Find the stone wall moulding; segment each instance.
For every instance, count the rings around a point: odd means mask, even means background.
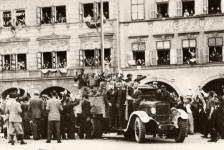
[[[0,43],[0,53],[1,55],[12,54],[16,54],[27,53],[28,51],[28,46],[27,42],[15,42],[11,43]]]
[[[46,40],[51,40],[64,39],[70,39],[71,37],[72,36],[64,35],[58,35],[54,33],[53,34],[45,36],[41,36],[37,38],[37,41]]]

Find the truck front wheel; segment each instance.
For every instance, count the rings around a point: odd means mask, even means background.
[[[146,135],[145,125],[141,120],[139,117],[136,117],[134,124],[134,128],[135,138],[136,142],[141,143],[143,143],[145,140],[145,133]]]
[[[187,120],[179,119],[178,123],[179,127],[177,134],[177,138],[176,136],[175,140],[177,143],[181,143],[184,142],[187,132]]]

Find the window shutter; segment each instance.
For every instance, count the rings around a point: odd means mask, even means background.
[[[38,69],[42,69],[42,54],[43,53],[39,52],[37,54],[37,65]]]
[[[95,21],[98,20],[98,3],[96,2],[94,2],[93,7],[93,13],[94,11],[93,17]]]
[[[151,4],[151,18],[157,18],[157,4],[155,0],[153,0]]]
[[[209,61],[209,48],[208,47],[204,48],[204,52],[203,50],[204,56],[204,63],[208,63]]]
[[[36,9],[36,18],[37,20],[36,21],[39,26],[41,23],[41,9],[42,8],[38,7]]]
[[[81,48],[79,51],[79,65],[80,67],[84,67],[84,52]]]
[[[79,17],[80,21],[84,22],[83,21],[84,15],[84,11],[83,4],[81,3],[79,3]]]
[[[177,49],[176,53],[177,55],[177,64],[182,64],[183,63],[182,50],[183,49]]]
[[[51,18],[51,22],[54,24],[56,20],[56,8],[57,7],[53,6],[51,8],[51,13],[52,17]]]
[[[196,48],[196,63],[199,63],[200,61],[200,52],[198,48]]]
[[[11,10],[11,18],[12,16],[11,22],[13,26],[16,26],[16,10]]]
[[[52,52],[52,68],[56,68],[56,52]]]
[[[128,54],[127,53],[127,58],[128,66],[134,66],[136,63],[133,57],[133,52]]]
[[[3,57],[4,56],[0,55],[0,71],[4,70],[3,69]]]
[[[12,54],[14,55],[11,55],[11,68],[12,70],[16,70],[16,54]]]
[[[157,56],[157,51],[152,51],[151,54],[151,65],[157,65],[157,59],[158,61]]]
[[[177,11],[177,16],[182,16],[182,1],[178,0],[177,3],[176,7]]]
[[[208,0],[203,0],[203,14],[208,14]]]

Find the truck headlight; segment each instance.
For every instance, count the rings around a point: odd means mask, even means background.
[[[150,109],[151,113],[151,114],[155,115],[156,113],[156,108],[154,107]]]

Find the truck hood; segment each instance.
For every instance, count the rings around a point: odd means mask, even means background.
[[[167,104],[168,106],[169,103],[161,101],[144,101],[139,104],[142,106],[154,106],[158,104]]]

